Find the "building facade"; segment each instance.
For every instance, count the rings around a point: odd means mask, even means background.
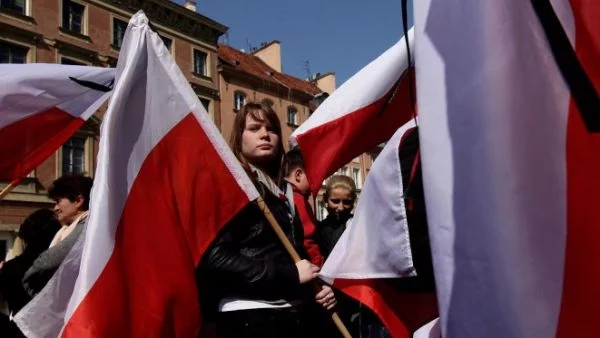
[[[220,112],[217,64],[218,57],[217,50],[219,37],[227,31],[227,27],[196,12],[195,1],[186,1],[183,7],[168,0],[0,0],[0,63],[54,63],[111,67],[115,67],[129,18],[140,9],[144,11],[211,116],[219,124]],[[79,173],[93,176],[98,145],[99,128],[104,110],[102,109],[55,153],[25,178],[0,203],[0,255],[10,247],[18,227],[25,217],[38,208],[51,206],[53,202],[46,197],[47,189],[54,179],[66,173]],[[9,182],[0,182],[1,189]]]

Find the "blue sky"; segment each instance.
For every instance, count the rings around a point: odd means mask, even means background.
[[[338,86],[397,41],[402,35],[401,0],[303,0],[299,1],[279,0],[197,0],[197,11],[229,27],[228,44],[239,49],[248,50],[248,42],[257,48],[261,43],[276,40],[281,41],[283,72],[302,78],[307,78],[307,72],[304,65],[308,59],[311,73],[335,72]],[[412,1],[409,2],[409,12],[412,11]],[[181,4],[183,0],[175,0]]]

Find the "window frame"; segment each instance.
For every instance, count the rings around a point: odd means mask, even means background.
[[[298,109],[296,107],[292,106],[288,106],[286,111],[287,113],[287,121],[288,125],[295,127],[299,125],[298,113]],[[293,112],[293,122],[290,118],[290,113]]]
[[[83,169],[82,174],[88,176],[93,177],[93,165],[92,161],[93,143],[94,138],[93,135],[89,135],[86,133],[77,133],[72,136],[61,146],[57,152],[56,170],[57,178],[65,174],[63,170],[64,164],[63,157],[64,159],[64,147],[67,142],[73,138],[78,138],[84,140],[83,149]]]
[[[83,137],[73,136],[66,141],[62,146],[61,161],[61,170],[62,174],[84,174],[86,171],[86,146],[87,138]],[[71,170],[65,171],[65,155],[70,154],[68,164]],[[81,163],[76,163],[76,151],[81,151]],[[74,140],[77,140],[79,144],[68,144]],[[75,171],[75,167],[80,167],[81,171]],[[70,147],[68,152],[65,151],[65,147]]]
[[[87,3],[77,0],[61,0],[60,3],[60,27],[66,32],[71,34],[84,36],[87,37],[88,35],[88,21],[89,23],[88,15],[89,9]],[[77,32],[71,29],[71,27],[65,25],[65,3],[74,3],[79,5],[83,7],[83,11],[81,21],[81,32]]]
[[[121,47],[123,42],[124,35],[128,25],[128,21],[116,16],[112,15],[111,18],[111,47],[119,51]],[[115,44],[116,35],[115,34],[115,27],[116,29],[115,22],[118,21],[125,24],[125,30],[123,31],[123,35],[121,38],[120,45]]]
[[[246,93],[242,91],[238,90],[237,90],[235,91],[234,91],[233,110],[236,112],[240,111],[246,103],[247,97],[248,97]],[[237,101],[238,95],[244,96],[243,97],[243,101],[238,108],[238,103]]]
[[[3,7],[1,3],[3,1],[11,1],[9,0],[0,0],[0,9],[6,10],[7,11],[11,14],[15,14],[19,16],[31,17],[31,7],[32,5],[31,0],[24,0],[24,8],[23,12],[17,11],[10,7]]]
[[[193,47],[192,50],[192,70],[193,74],[202,77],[207,77],[207,78],[211,76],[210,74],[209,59],[210,57],[208,52],[204,50],[197,48]],[[198,72],[196,68],[196,57],[197,53],[201,53],[205,55],[204,62],[204,71],[202,72]]]
[[[31,63],[31,59],[30,57],[32,49],[32,47],[28,45],[23,44],[14,42],[9,40],[1,39],[0,38],[0,43],[3,43],[7,45],[25,49],[26,51],[23,64]],[[15,64],[12,62],[7,62],[10,64]]]

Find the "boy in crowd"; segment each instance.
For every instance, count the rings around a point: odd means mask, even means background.
[[[324,259],[315,240],[316,220],[309,201],[310,196],[310,186],[304,168],[304,161],[298,148],[294,148],[287,153],[285,157],[284,169],[285,175],[285,179],[291,186],[293,194],[293,200],[295,207],[304,229],[304,246],[307,251],[312,263],[320,267],[324,264]],[[286,191],[289,193],[289,189],[283,189]]]

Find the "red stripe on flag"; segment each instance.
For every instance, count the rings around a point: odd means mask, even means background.
[[[242,191],[194,116],[190,114],[167,134],[146,158],[131,188],[116,233],[114,251],[99,278],[77,308],[64,329],[63,337],[196,337],[201,323],[201,317],[195,279],[195,268],[203,253],[222,226],[244,206],[249,202],[246,194]],[[110,187],[123,190],[127,187]],[[97,247],[92,250],[103,250]]]
[[[341,117],[314,128],[297,136],[297,141],[303,153],[312,192],[316,195],[324,179],[336,170],[362,153],[370,150],[377,145],[388,140],[395,132],[401,126],[413,117],[409,93],[410,87],[407,75],[402,81],[394,97],[386,108],[385,105],[389,98],[389,93],[372,103],[353,112],[349,112]],[[409,75],[414,82],[414,71],[409,71]]]
[[[358,301],[367,306],[377,315],[388,330],[392,338],[411,338],[413,333],[419,328],[438,317],[438,312],[437,299],[435,293],[416,293],[400,292],[385,279],[367,279],[361,280],[339,279],[335,279],[334,286]]]
[[[600,266],[600,213],[599,209],[600,193],[600,134],[592,134],[587,131],[576,105],[571,101],[569,112],[567,135],[567,237],[565,261],[565,269],[561,308],[556,337],[594,337],[598,336],[597,315],[600,311]],[[594,1],[570,0],[575,20],[575,41],[576,53],[586,72],[594,84],[596,90],[600,92],[600,30],[600,2]]]
[[[0,129],[0,155],[0,180],[17,180],[26,176],[36,167],[47,158],[63,144],[83,125],[84,121],[65,112],[58,108],[54,107],[18,121]]]

